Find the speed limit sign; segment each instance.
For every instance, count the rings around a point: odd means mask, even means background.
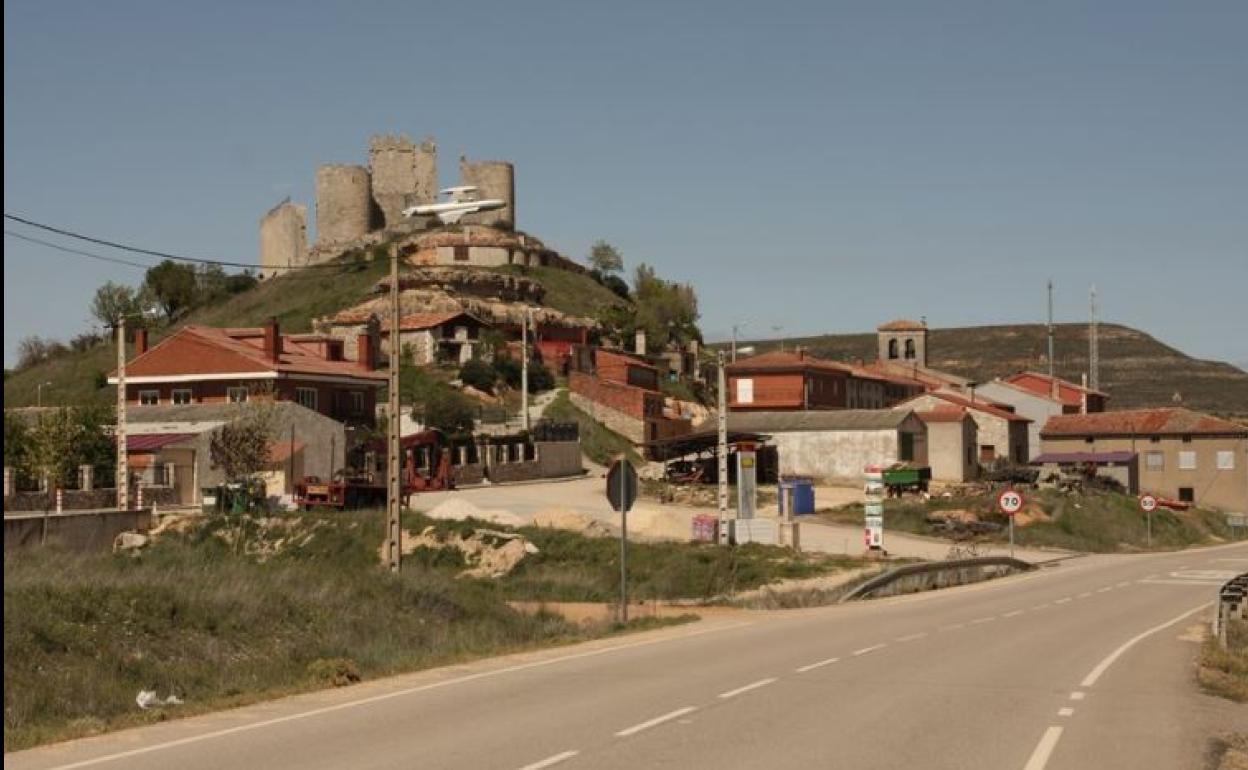
[[[1001,492],[998,498],[998,505],[1000,510],[1011,517],[1022,509],[1024,502],[1023,496],[1018,492],[1012,489],[1008,489]]]
[[[1140,497],[1139,504],[1141,509],[1146,513],[1150,513],[1158,507],[1158,502],[1157,498],[1150,494],[1146,494]]]

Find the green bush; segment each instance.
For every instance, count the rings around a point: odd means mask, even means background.
[[[463,383],[486,393],[493,393],[495,383],[497,379],[496,367],[480,359],[474,358],[464,363],[459,372],[459,378]]]

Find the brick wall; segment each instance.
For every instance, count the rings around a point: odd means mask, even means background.
[[[585,396],[574,391],[569,394],[573,404],[583,411],[614,432],[623,436],[635,444],[645,442],[646,425],[643,420],[629,415],[614,408],[596,403]]]

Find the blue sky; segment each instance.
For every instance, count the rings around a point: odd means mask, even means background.
[[[1084,320],[1089,283],[1098,283],[1104,320],[1132,324],[1195,356],[1248,362],[1248,72],[1248,4],[1241,2],[1025,2],[610,3],[182,3],[109,1],[5,3],[5,211],[89,233],[179,253],[254,262],[259,216],[286,195],[311,205],[314,168],[322,162],[364,162],[370,134],[401,131],[438,138],[442,182],[453,183],[458,154],[516,163],[518,225],[575,257],[599,237],[618,245],[630,266],[643,261],[698,288],[707,336],[720,339],[738,322],[747,336],[864,331],[889,318],[926,316],[935,327],[1044,320],[1046,279],[1055,280],[1059,321]],[[87,327],[90,295],[107,279],[138,283],[142,271],[70,257],[5,237],[5,362],[11,365],[18,339],[32,333],[66,338]]]

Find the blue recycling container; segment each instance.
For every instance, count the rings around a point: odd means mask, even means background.
[[[809,477],[795,476],[785,476],[780,479],[779,486],[779,509],[782,514],[795,515],[806,515],[815,513],[815,501],[813,480]],[[792,511],[785,510],[790,500],[792,501]]]

